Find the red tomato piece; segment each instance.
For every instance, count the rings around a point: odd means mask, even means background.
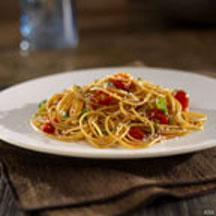
[[[55,117],[54,120],[56,123],[59,123],[59,119],[58,121],[57,117]]]
[[[90,98],[90,99],[94,106],[95,104],[98,105],[96,104],[101,105],[109,105],[113,103],[113,98],[109,95],[101,91],[96,91]]]
[[[188,108],[189,104],[189,98],[186,93],[185,91],[181,90],[178,91],[174,94],[176,95],[174,95],[177,100],[181,103],[183,111],[184,110],[186,110]]]
[[[130,75],[126,73],[118,73],[114,75],[114,78],[110,78],[109,81],[113,83],[115,86],[115,87],[120,89],[127,90],[127,91],[134,88],[135,87],[133,83],[132,83],[130,79]]]
[[[120,77],[125,79],[129,79],[130,77],[130,75],[126,73],[117,73],[113,75],[116,77]]]
[[[129,90],[135,87],[134,86],[134,85],[130,80],[126,81],[115,79],[109,79],[109,81],[113,83],[115,86],[117,88],[125,90]]]
[[[99,106],[95,104],[91,104],[92,109],[95,110],[99,107]]]
[[[50,117],[48,115],[46,121],[48,123],[50,123]],[[60,123],[59,122],[57,118],[56,116],[54,119],[54,120],[56,123]]]
[[[155,109],[150,110],[149,115],[148,115],[150,120],[155,121],[159,121],[160,124],[168,124],[168,116],[161,110],[155,108]]]
[[[55,132],[55,129],[53,125],[49,122],[45,122],[42,127],[42,130],[47,133],[52,134]]]
[[[141,129],[137,127],[132,127],[131,129],[130,127],[129,133],[132,137],[136,139],[141,140],[146,136],[146,133]]]

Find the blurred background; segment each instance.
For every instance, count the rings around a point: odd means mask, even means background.
[[[80,68],[127,65],[133,62],[142,62],[148,66],[158,67],[175,68],[194,71],[214,71],[216,68],[216,61],[215,56],[216,50],[216,15],[215,11],[216,7],[216,0],[108,0],[90,0],[92,1],[80,0],[74,1],[73,10],[73,15],[77,24],[79,42],[75,44],[73,48],[51,49],[38,49],[27,54],[20,52],[20,43],[23,38],[20,33],[20,18],[22,14],[20,9],[21,1],[15,0],[8,0],[6,1],[0,1],[0,85],[10,85],[28,79],[48,74]],[[27,0],[32,2],[37,0]]]

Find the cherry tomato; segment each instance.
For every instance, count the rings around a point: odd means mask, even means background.
[[[48,123],[50,123],[50,118],[51,117],[47,116],[46,121]],[[54,120],[56,123],[60,123],[59,122],[57,118],[56,116],[54,119]]]
[[[181,103],[183,111],[184,110],[186,110],[188,108],[189,104],[189,98],[186,93],[185,91],[181,90],[178,91],[174,94],[176,95],[174,95],[177,100]]]
[[[129,79],[130,77],[130,75],[126,73],[117,73],[113,75],[116,77],[120,77],[125,79]]]
[[[99,107],[99,106],[95,104],[91,104],[92,109],[95,110]]]
[[[45,122],[42,127],[42,130],[47,133],[52,134],[55,132],[55,129],[53,125],[49,122]]]
[[[132,83],[130,79],[130,75],[126,73],[118,73],[114,75],[115,78],[110,78],[109,81],[113,83],[115,86],[115,87],[120,89],[127,90],[127,91],[134,88],[134,84]],[[115,79],[116,77],[118,79]]]
[[[134,85],[130,80],[126,81],[114,79],[113,80],[112,78],[108,80],[113,83],[115,86],[117,88],[125,90],[129,90],[135,87],[134,86]]]
[[[56,123],[59,123],[59,119],[58,121],[57,117],[55,117],[54,120]]]
[[[109,105],[113,103],[113,98],[109,95],[101,91],[96,91],[90,98],[90,99],[93,104],[93,106],[98,104],[99,105]]]
[[[132,127],[131,129],[130,127],[129,133],[132,137],[136,139],[141,140],[146,136],[146,133],[141,129],[137,127]]]
[[[168,124],[168,116],[161,110],[155,108],[155,109],[150,110],[150,111],[148,115],[150,120],[155,121],[157,121],[155,120],[159,121],[160,124]]]

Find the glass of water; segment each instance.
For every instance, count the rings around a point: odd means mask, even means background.
[[[22,36],[22,40],[20,44],[21,50],[25,51],[29,51],[39,49],[49,49],[60,48],[75,47],[78,43],[78,37],[75,16],[74,0],[20,0],[21,9],[20,26],[20,32]]]

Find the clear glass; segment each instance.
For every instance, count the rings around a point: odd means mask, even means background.
[[[75,47],[78,43],[78,38],[75,13],[74,0],[20,0],[21,9],[20,26],[20,32],[22,36],[22,40],[20,44],[21,50],[27,51],[31,50],[40,49],[51,49],[58,48]]]

